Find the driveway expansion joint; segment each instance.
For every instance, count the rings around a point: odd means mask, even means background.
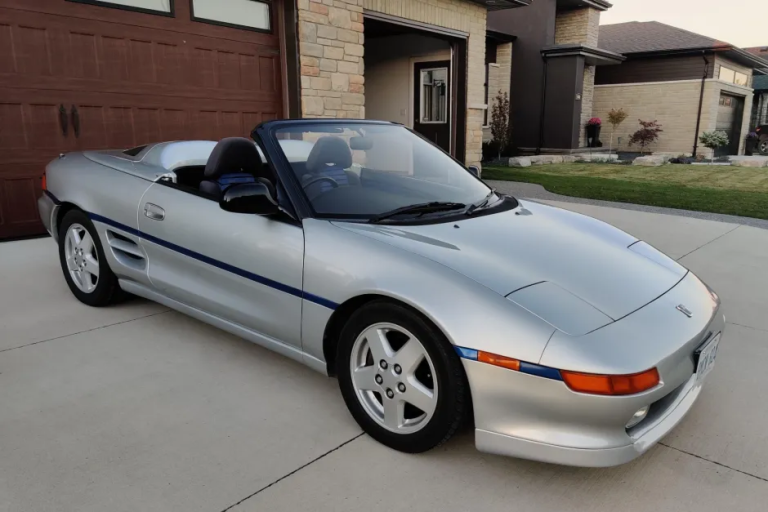
[[[763,477],[741,470],[732,467],[721,463],[675,447],[669,445],[662,442],[659,442],[658,444],[665,447],[696,458],[713,464],[736,472],[756,479],[764,482],[768,483],[768,478]]]
[[[10,351],[35,345],[41,344],[46,342],[58,340],[81,334],[106,328],[152,317],[168,313],[173,310],[168,309],[166,310],[135,318],[117,322],[110,324],[96,327],[77,332],[33,342],[13,347],[2,349],[0,349],[0,353]]]
[[[709,241],[685,254],[677,259],[676,261],[680,261],[684,258],[703,248],[733,232],[741,227],[743,227],[739,225],[734,228],[724,233]]]
[[[236,507],[242,504],[248,500],[271,487],[288,478],[307,467],[349,444],[366,434],[362,431],[361,433],[335,447],[320,455],[292,471],[278,478],[272,482],[256,491],[250,495],[231,505],[222,510],[221,512],[227,512]]]

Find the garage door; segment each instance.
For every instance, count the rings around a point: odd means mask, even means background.
[[[718,112],[716,124],[716,130],[725,132],[729,138],[729,145],[718,149],[715,156],[737,155],[739,150],[741,131],[741,127],[743,118],[744,98],[725,94],[721,94],[719,101]]]
[[[40,193],[40,178],[46,163],[62,152],[86,149],[127,148],[155,141],[198,138],[215,140],[225,136],[247,135],[258,122],[282,116],[283,107],[277,14],[279,1],[229,0],[0,0],[0,239],[42,233],[35,202]]]

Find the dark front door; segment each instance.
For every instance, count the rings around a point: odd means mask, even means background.
[[[450,100],[451,96],[450,85],[450,61],[435,61],[433,62],[422,62],[414,64],[414,130],[445,150],[450,152],[451,124]]]
[[[739,150],[741,135],[741,129],[743,117],[744,102],[744,98],[725,94],[721,94],[719,101],[718,112],[716,124],[716,130],[725,132],[728,136],[729,140],[729,144],[717,149],[715,155],[718,156],[737,155]]]
[[[214,19],[219,13],[204,10],[192,17],[192,0],[152,1],[104,0],[74,1],[52,0],[0,0],[0,239],[43,233],[35,202],[40,193],[40,179],[46,164],[62,152],[105,148],[122,149],[153,142],[183,139],[217,139],[228,136],[245,136],[261,121],[281,117],[283,100],[278,26],[261,33],[248,27],[223,26]],[[277,13],[283,3],[262,4]],[[126,8],[131,5],[152,5],[153,9]],[[210,1],[194,1],[196,5],[213,5]]]

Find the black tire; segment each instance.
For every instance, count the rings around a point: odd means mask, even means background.
[[[757,147],[758,151],[761,155],[768,156],[768,137],[764,136],[762,136],[760,140],[758,142]]]
[[[102,245],[95,228],[86,214],[80,210],[72,210],[66,213],[59,228],[59,255],[61,267],[66,281],[72,293],[80,302],[93,307],[103,307],[120,301],[125,298],[125,294],[120,288],[116,277],[107,263]],[[99,274],[97,283],[93,291],[87,293],[79,289],[73,280],[68,269],[65,254],[65,237],[70,226],[76,223],[86,229],[93,240],[94,246],[98,256]]]
[[[447,442],[463,424],[471,408],[470,390],[462,364],[453,347],[439,330],[428,320],[404,306],[388,301],[376,301],[367,304],[354,313],[343,329],[337,349],[337,371],[340,388],[348,409],[356,421],[367,434],[386,446],[406,453],[421,453]],[[366,411],[359,399],[352,383],[350,363],[353,346],[358,336],[370,326],[383,322],[395,324],[404,328],[417,337],[432,360],[438,392],[437,404],[433,415],[424,427],[414,433],[400,434],[391,431],[378,424]]]

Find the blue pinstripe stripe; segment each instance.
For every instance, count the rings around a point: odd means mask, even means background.
[[[259,275],[234,266],[156,237],[110,219],[94,213],[87,213],[90,219],[111,226],[138,237],[161,246],[178,253],[239,276],[280,291],[312,302],[332,310],[337,308],[338,304],[321,297]]]

